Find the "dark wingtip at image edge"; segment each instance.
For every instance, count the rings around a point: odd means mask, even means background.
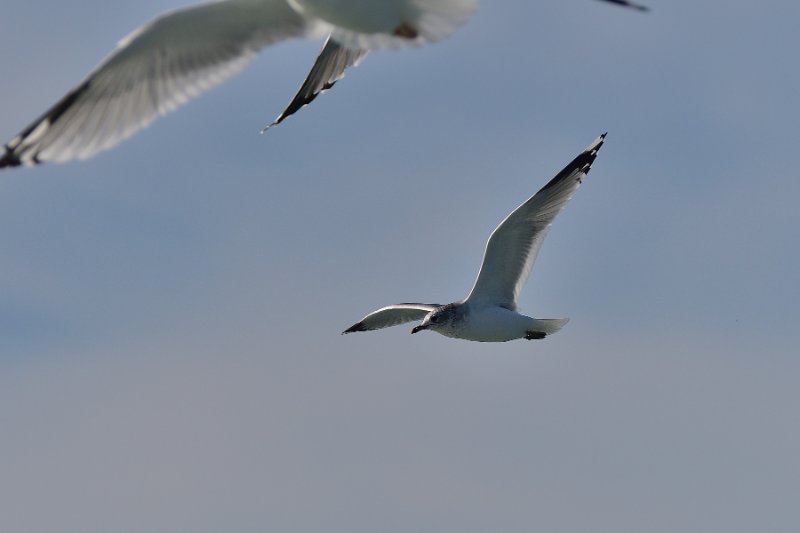
[[[25,155],[25,164],[37,165],[42,163],[36,152],[31,158],[24,154],[32,150],[36,150],[35,143],[26,144],[31,134],[38,129],[46,122],[46,127],[50,127],[58,122],[61,118],[90,87],[90,80],[85,80],[59,100],[21,132],[11,141],[3,146],[5,152],[0,159],[0,169],[17,167],[23,164],[21,157]]]
[[[602,1],[620,6],[620,7],[631,8],[637,10],[641,12],[649,12],[650,8],[644,5],[636,3],[631,2],[627,0],[600,0]]]

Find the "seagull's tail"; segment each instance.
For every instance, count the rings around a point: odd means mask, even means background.
[[[560,319],[532,319],[528,330],[527,330],[525,338],[530,340],[533,339],[540,339],[557,332],[569,321],[569,318],[562,318]]]

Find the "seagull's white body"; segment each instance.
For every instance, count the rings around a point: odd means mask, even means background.
[[[485,305],[470,303],[466,301],[461,304],[467,318],[462,322],[457,321],[451,326],[444,325],[437,328],[421,328],[432,329],[445,336],[467,340],[483,342],[504,342],[524,338],[540,338],[559,330],[569,319],[536,319],[496,305]]]
[[[561,329],[569,319],[536,319],[516,312],[519,294],[527,279],[542,243],[554,219],[583,181],[604,142],[604,134],[599,137],[541,189],[502,221],[489,238],[480,271],[472,290],[466,299],[446,305],[409,303],[392,305],[371,313],[349,328],[344,333],[379,329],[415,320],[422,320],[411,332],[430,329],[448,337],[484,342],[503,342],[516,339],[541,339]]]
[[[301,106],[339,79],[347,67],[357,62],[370,49],[390,48],[434,42],[447,36],[466,20],[477,4],[477,0],[219,0],[166,13],[136,30],[120,42],[112,54],[71,91],[6,145],[0,155],[0,168],[88,158],[121,142],[153,121],[242,70],[262,48],[288,38],[331,36],[308,79],[291,105]],[[294,111],[286,110],[278,120]]]

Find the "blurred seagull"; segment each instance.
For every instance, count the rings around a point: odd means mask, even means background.
[[[605,133],[600,136],[539,191],[505,218],[493,232],[488,240],[481,268],[472,290],[465,300],[444,305],[412,303],[390,305],[369,314],[342,334],[379,329],[411,321],[422,320],[410,333],[428,329],[449,337],[484,342],[503,342],[516,339],[541,339],[558,331],[568,322],[568,318],[556,319],[534,319],[517,312],[517,300],[552,222],[584,179],[604,142]]]
[[[6,145],[0,158],[0,168],[89,158],[118,144],[163,115],[242,70],[261,48],[290,37],[313,37],[328,32],[328,37],[309,74],[287,107],[262,132],[280,123],[313,100],[343,77],[346,69],[359,63],[370,49],[390,48],[436,41],[452,33],[477,6],[477,0],[385,0],[381,10],[374,10],[374,0],[221,0],[167,13],[133,32],[119,43],[116,50],[78,85]],[[625,0],[600,0],[645,11],[647,7]]]
[[[89,158],[118,144],[163,115],[242,70],[260,49],[279,41],[294,37],[330,36],[311,73],[293,102],[276,122],[291,114],[341,77],[345,68],[356,63],[368,50],[416,45],[437,41],[449,35],[468,18],[477,5],[477,0],[219,0],[166,13],[136,30],[120,42],[115,50],[78,85],[6,145],[0,159],[0,168]]]

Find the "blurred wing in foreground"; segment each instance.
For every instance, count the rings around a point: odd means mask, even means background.
[[[5,145],[0,161],[0,168],[88,158],[118,144],[155,120],[243,69],[261,48],[276,41],[305,34],[308,23],[288,6],[284,0],[272,0],[263,3],[217,2],[175,11],[161,16],[137,30],[121,41],[116,50],[75,88]]]
[[[292,100],[276,119],[269,125],[263,129],[262,133],[274,126],[279,124],[305,106],[312,102],[318,95],[332,87],[336,82],[344,77],[345,70],[351,66],[357,66],[368,52],[364,49],[351,49],[340,45],[329,37],[326,41],[307,77]]]

